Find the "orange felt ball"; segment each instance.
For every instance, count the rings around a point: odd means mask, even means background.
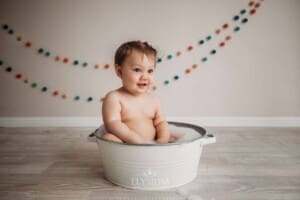
[[[61,57],[60,59],[60,56],[56,56],[55,59],[56,61],[60,61]]]
[[[22,41],[23,40],[22,36],[18,36],[17,39],[18,41]]]
[[[189,74],[191,71],[191,69],[186,69],[185,72],[187,74]]]
[[[227,37],[226,35],[226,39],[228,42],[231,38],[231,36],[229,34]]]

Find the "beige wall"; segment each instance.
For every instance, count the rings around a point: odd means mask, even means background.
[[[225,22],[232,23],[232,17],[243,8],[247,7],[248,1],[234,0],[223,1],[217,0],[158,1],[134,0],[119,1],[97,0],[65,0],[59,1],[17,0],[0,0],[0,24],[7,23],[15,28],[16,33],[33,42],[33,48],[46,47],[54,54],[66,55],[73,59],[85,59],[93,63],[112,63],[114,51],[120,43],[133,39],[149,40],[163,55],[182,49],[183,54],[178,58],[158,64],[157,83],[179,74],[181,78],[178,82],[160,88],[156,93],[160,98],[167,116],[187,116],[191,117],[212,116],[300,116],[300,44],[299,40],[300,30],[300,0],[274,0],[264,1],[262,6],[246,25],[242,25],[239,33],[235,34],[229,31],[233,38],[223,49],[218,49],[216,56],[209,56],[209,60],[190,75],[184,75],[184,69],[197,62],[224,38],[225,34],[215,37],[202,48],[196,48],[192,53],[186,53],[185,48],[190,44],[194,44]],[[95,69],[90,66],[86,69],[56,62],[38,55],[31,49],[26,49],[11,36],[0,30],[0,59],[5,61],[4,66],[11,65],[16,71],[24,73],[31,80],[36,80],[40,85],[47,85],[50,90],[57,89],[68,92],[69,97],[79,93],[82,97],[93,96],[98,99],[110,90],[119,86],[120,82],[114,75],[113,70]],[[30,117],[41,116],[100,116],[101,104],[97,101],[87,103],[83,101],[75,102],[69,99],[63,100],[31,88],[4,71],[2,66],[0,73],[0,116],[5,117],[26,116]]]

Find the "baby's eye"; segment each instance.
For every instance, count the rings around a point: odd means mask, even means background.
[[[141,69],[139,68],[134,68],[133,71],[137,72],[141,72]]]
[[[150,74],[154,72],[154,70],[153,69],[149,69],[148,72]]]

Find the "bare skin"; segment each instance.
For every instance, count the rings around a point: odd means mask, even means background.
[[[115,69],[117,76],[121,78],[123,86],[116,90],[109,92],[105,97],[102,108],[102,114],[105,127],[108,132],[102,135],[103,139],[118,142],[122,142],[136,144],[142,144],[154,142],[162,144],[175,141],[179,138],[170,135],[169,129],[158,100],[155,96],[148,93],[149,87],[153,84],[155,67],[154,56],[150,55],[146,55],[140,52],[133,50],[131,54],[126,58],[122,66],[115,65]]]

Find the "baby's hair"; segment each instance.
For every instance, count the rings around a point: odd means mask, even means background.
[[[128,56],[131,54],[132,50],[136,50],[147,55],[154,55],[156,61],[156,57],[157,53],[156,49],[151,46],[151,45],[147,43],[149,42],[137,40],[139,41],[130,41],[122,44],[117,50],[115,54],[115,64],[120,65],[122,65],[127,56]]]

